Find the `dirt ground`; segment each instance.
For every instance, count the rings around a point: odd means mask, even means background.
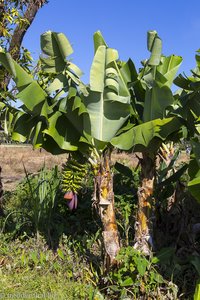
[[[24,165],[28,173],[36,173],[45,165],[48,169],[56,165],[61,168],[62,164],[66,162],[67,158],[67,154],[57,155],[52,155],[44,150],[33,150],[32,146],[10,145],[0,145],[0,165],[2,168],[2,179],[4,190],[13,190],[24,176],[25,178]],[[138,160],[135,154],[130,154],[124,152],[120,153],[113,153],[112,158],[113,164],[117,161],[126,165],[130,167],[134,167],[138,164]],[[188,156],[184,153],[182,153],[179,158],[180,161],[188,161]]]
[[[11,190],[15,188],[15,187],[25,175],[24,168],[25,167],[28,173],[35,173],[39,171],[44,165],[49,168],[53,167],[55,165],[61,166],[66,161],[67,155],[54,156],[47,152],[43,150],[33,150],[31,146],[20,146],[10,145],[8,146],[0,145],[0,165],[2,168],[2,179],[4,190]]]
[[[0,145],[0,165],[2,168],[2,179],[4,190],[13,190],[24,176],[25,178],[24,165],[28,173],[37,173],[44,165],[49,168],[50,168],[56,165],[61,168],[62,164],[66,162],[67,154],[57,155],[58,156],[52,155],[44,150],[33,150],[32,146]],[[119,154],[113,154],[112,156],[113,162],[120,160],[120,162],[130,166],[137,166],[137,160],[134,154],[130,155],[131,154],[121,153]]]

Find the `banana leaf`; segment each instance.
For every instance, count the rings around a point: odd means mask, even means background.
[[[174,100],[173,95],[171,90],[166,86],[158,87],[160,86],[155,86],[151,88],[146,90],[144,106],[143,117],[143,121],[146,122],[156,119],[161,119],[166,117],[166,110],[169,106],[173,104]]]
[[[182,57],[173,55],[166,57],[162,56],[161,58],[161,62],[158,67],[157,65],[156,74],[156,80],[159,81],[159,78],[164,77],[165,80],[164,85],[168,86],[170,88],[174,80],[176,74],[182,62]]]
[[[9,53],[0,52],[0,61],[5,68],[6,68],[8,72],[10,72],[14,80],[19,91],[19,92],[16,96],[16,98],[21,100],[25,106],[35,114],[39,113],[39,105],[45,101],[47,97],[47,94],[33,78],[18,64],[14,61]]]
[[[108,143],[114,137],[116,133],[122,126],[130,115],[130,95],[126,84],[120,72],[117,64],[118,54],[116,50],[109,48],[105,45],[104,41],[99,32],[94,34],[94,42],[96,51],[91,68],[90,75],[90,84],[89,95],[83,99],[89,115],[89,123],[88,120],[84,122],[84,126],[86,133],[91,135],[92,137],[100,142]]]
[[[189,169],[188,172],[190,177],[190,181],[188,183],[188,188],[194,198],[196,198],[196,200],[200,202],[200,192],[199,194],[200,188],[200,142],[198,141],[192,140],[191,142],[192,148],[192,152],[190,161],[189,165]]]
[[[42,69],[45,73],[52,74],[56,75],[53,81],[49,86],[46,91],[50,94],[55,91],[63,88],[66,93],[71,85],[71,79],[74,84],[78,85],[83,94],[87,94],[86,88],[80,79],[83,73],[78,66],[73,63],[66,58],[71,55],[73,51],[72,47],[66,36],[62,33],[58,33],[50,31],[48,31],[41,35],[41,48],[44,55],[40,56],[41,65]]]
[[[127,131],[120,134],[115,137],[111,140],[111,144],[116,147],[123,150],[130,150],[132,147],[136,151],[143,151],[149,147],[153,140],[154,147],[157,151],[160,145],[160,142],[166,140],[168,136],[175,132],[179,130],[182,125],[180,121],[176,118],[170,117],[172,118],[158,119],[147,122],[141,124],[133,127]]]
[[[56,73],[60,72],[64,70],[67,64],[66,57],[72,54],[73,50],[66,36],[62,33],[58,33],[50,31],[48,31],[41,35],[41,48],[43,52],[47,57],[41,57],[41,60],[43,64],[43,70],[46,72]]]
[[[152,66],[156,66],[159,65],[161,57],[162,49],[162,42],[160,38],[158,36],[156,31],[148,31],[147,36],[147,45],[148,49],[151,53],[151,55],[149,59],[148,64]]]

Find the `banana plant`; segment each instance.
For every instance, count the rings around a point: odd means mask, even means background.
[[[113,177],[110,164],[111,140],[128,119],[130,114],[130,94],[123,77],[120,72],[120,64],[117,51],[107,46],[100,32],[94,34],[95,53],[90,72],[90,84],[86,87],[80,80],[81,72],[79,68],[65,58],[72,54],[72,48],[66,37],[62,34],[48,31],[41,36],[41,47],[44,55],[40,58],[41,70],[36,81],[12,59],[8,53],[0,52],[0,61],[12,75],[19,92],[16,96],[23,104],[20,109],[7,108],[13,115],[11,130],[13,139],[24,142],[29,139],[35,148],[43,148],[54,154],[65,153],[71,153],[72,159],[67,163],[64,171],[63,186],[66,190],[65,197],[69,202],[69,209],[74,209],[77,205],[77,194],[81,184],[79,180],[80,174],[73,175],[80,170],[80,163],[87,160],[91,163],[94,173],[94,195],[93,204],[97,209],[102,222],[106,268],[116,263],[115,259],[120,247],[120,243],[115,214],[113,186]],[[79,156],[78,164],[72,162],[75,156]]]
[[[55,58],[62,57],[63,67],[57,74],[54,74],[52,79],[46,72],[46,79],[47,83],[45,86],[43,78],[36,80],[13,60],[9,53],[0,52],[0,61],[11,74],[16,84],[18,91],[15,97],[23,103],[19,109],[7,105],[7,110],[12,114],[13,118],[11,125],[12,138],[20,142],[31,141],[35,149],[41,147],[54,154],[70,151],[76,151],[78,148],[77,144],[82,132],[83,121],[82,114],[84,114],[84,106],[79,96],[76,82],[80,81],[79,75],[75,75],[75,67],[70,64],[63,56],[67,56],[71,54],[72,48],[64,34],[47,32],[41,39],[41,44],[47,53],[46,47],[56,51],[60,48],[66,49],[64,53],[59,52],[55,52]],[[55,76],[64,78],[66,86],[64,90],[53,82],[57,80],[60,85],[60,81]],[[49,38],[49,44],[47,41],[47,35]],[[58,60],[60,67],[61,59]],[[60,94],[65,94],[62,98]],[[51,63],[50,58],[48,63]]]
[[[199,56],[200,50],[198,50],[196,56],[196,67],[190,72],[192,72],[191,76],[184,76],[181,74],[176,78],[174,82],[177,86],[181,88],[179,92],[179,106],[178,113],[183,116],[185,121],[185,125],[187,128],[187,135],[184,136],[189,141],[191,145],[190,160],[189,164],[188,173],[190,177],[190,181],[188,183],[188,188],[193,197],[200,201],[199,188],[200,190],[200,158],[199,154],[200,148],[200,143],[199,139],[200,133],[200,54]]]
[[[94,42],[95,54],[90,73],[90,80],[89,95],[84,100],[89,116],[89,120],[85,118],[85,127],[86,134],[92,137],[92,141],[96,154],[96,159],[98,167],[95,171],[95,186],[94,203],[96,204],[103,223],[103,230],[104,244],[107,255],[107,265],[113,264],[120,247],[119,238],[115,214],[113,186],[113,176],[110,169],[111,157],[111,151],[110,142],[120,128],[124,125],[130,114],[130,94],[126,84],[119,70],[118,53],[115,49],[109,48],[105,42],[100,32],[96,32],[94,35]]]
[[[115,135],[117,131],[121,128],[128,118],[130,113],[130,96],[129,91],[119,71],[118,52],[114,49],[108,47],[100,32],[94,33],[94,43],[95,53],[90,72],[90,81],[89,86],[85,90],[81,84],[77,81],[81,92],[80,97],[84,105],[86,111],[83,115],[83,130],[79,142],[78,151],[85,157],[86,157],[92,166],[94,174],[94,188],[93,205],[96,207],[102,222],[103,232],[103,237],[105,252],[105,262],[107,267],[115,263],[115,259],[120,247],[120,243],[115,214],[113,186],[113,177],[110,167],[110,141]],[[64,178],[63,183],[67,188],[66,198],[70,199],[71,209],[76,207],[76,187],[70,187],[66,179],[71,178],[77,178],[77,183],[79,176],[71,175],[69,165],[73,162],[73,158],[66,166],[67,172],[64,172]],[[58,88],[63,92],[63,86],[66,86],[62,78],[56,77],[52,83],[53,89]],[[56,69],[50,67],[56,65],[56,62],[50,64],[48,59],[42,59],[43,65],[48,63],[48,72],[54,73]],[[47,55],[52,56],[53,53],[47,52]],[[51,129],[44,131],[50,133]],[[47,89],[52,92],[51,88]]]
[[[150,58],[143,62],[143,66],[138,74],[133,63],[131,60],[122,66],[121,72],[129,87],[132,98],[132,114],[127,124],[127,127],[118,132],[117,136],[113,138],[111,142],[115,147],[126,150],[130,150],[140,153],[139,159],[141,170],[140,186],[138,188],[138,210],[135,225],[135,248],[149,256],[153,247],[154,249],[153,226],[155,203],[159,199],[155,199],[153,194],[156,182],[156,160],[161,144],[172,139],[178,134],[182,124],[179,117],[175,113],[177,102],[170,88],[173,82],[176,73],[181,63],[182,58],[177,56],[172,55],[168,57],[162,56],[162,42],[156,31],[149,31],[147,41],[148,49],[151,53]]]

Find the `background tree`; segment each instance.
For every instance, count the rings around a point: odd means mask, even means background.
[[[21,47],[23,39],[28,29],[31,25],[38,11],[47,1],[45,0],[1,0],[0,5],[0,46],[10,53],[13,58],[18,61],[22,64],[27,65],[31,59],[30,54],[27,49]],[[10,75],[2,73],[1,69],[1,88],[6,89],[8,85],[10,80]]]

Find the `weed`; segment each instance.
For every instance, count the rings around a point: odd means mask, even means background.
[[[58,201],[59,195],[59,189],[60,179],[59,172],[57,167],[52,168],[49,172],[44,166],[41,171],[36,175],[29,175],[25,169],[26,178],[25,178],[18,187],[15,192],[5,194],[4,198],[5,208],[5,217],[2,226],[2,232],[8,231],[12,232],[13,237],[17,237],[25,231],[29,236],[33,233],[39,234],[39,232],[44,232],[50,241],[51,237],[51,233],[50,231],[53,226],[53,220],[56,206]]]
[[[75,246],[73,247],[73,251],[69,240],[63,239],[60,243],[56,253],[49,249],[44,239],[40,236],[36,238],[30,238],[25,240],[17,239],[14,241],[7,243],[3,234],[0,235],[0,272],[1,276],[0,283],[0,292],[6,294],[17,294],[24,293],[32,295],[33,291],[37,291],[37,295],[42,294],[44,295],[48,293],[55,294],[56,299],[87,299],[89,294],[93,293],[95,289],[91,284],[91,281],[88,274],[86,279],[85,274],[86,264],[82,256],[79,255]]]
[[[132,247],[129,246],[121,249],[117,257],[117,260],[119,264],[118,268],[110,273],[108,277],[107,287],[106,292],[109,295],[110,299],[117,299],[115,298],[117,295],[118,299],[123,299],[123,297],[128,297],[128,299],[169,299],[164,297],[166,293],[173,295],[172,299],[176,299],[176,295],[177,291],[174,287],[170,287],[167,281],[160,275],[156,269],[157,260],[153,259],[149,260]]]

